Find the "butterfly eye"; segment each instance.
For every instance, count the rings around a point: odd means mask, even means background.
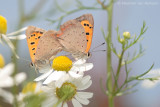
[[[88,59],[90,57],[91,57],[92,54],[89,52],[87,54]]]
[[[32,62],[31,61],[30,65],[32,68],[34,66]]]

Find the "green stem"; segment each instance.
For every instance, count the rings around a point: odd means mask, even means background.
[[[66,100],[67,95],[65,95],[59,100],[58,101],[53,107],[57,107],[62,101],[64,101],[65,98]]]
[[[113,90],[112,81],[113,83],[112,76],[112,67],[111,54],[111,50],[109,44],[107,46],[107,83],[106,81],[107,85],[107,88],[109,93],[108,98],[109,103],[109,107],[114,107],[114,99]],[[112,21],[113,7],[113,0],[110,0],[110,4],[105,8],[108,14],[108,30],[107,28],[108,34],[106,39],[107,43],[110,43],[112,40]]]
[[[113,91],[115,94],[116,88],[118,88],[118,81],[121,68],[123,57],[125,50],[124,49],[124,45],[122,45],[122,49],[123,49],[121,53],[118,66],[115,80]]]

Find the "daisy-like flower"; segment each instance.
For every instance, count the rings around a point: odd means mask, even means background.
[[[9,87],[10,87],[14,85],[13,78],[12,76],[11,76],[14,70],[14,64],[12,63],[10,63],[5,66],[4,67],[5,64],[3,56],[0,54],[0,88]],[[17,85],[21,83],[21,82],[25,80],[26,76],[25,73],[18,73],[17,75],[16,73],[15,80],[15,81]]]
[[[12,63],[10,63],[5,66],[4,65],[4,60],[1,54],[0,56],[0,94],[1,92],[0,96],[4,98],[4,100],[9,101],[7,102],[11,102],[12,97],[13,98],[11,93],[8,92],[2,89],[2,88],[6,88],[11,87],[15,84],[18,85],[23,82],[26,78],[26,74],[24,73],[19,73],[15,75],[14,80],[12,76],[11,76],[14,71],[14,64]]]
[[[80,59],[72,63],[72,62],[68,57],[64,56],[58,56],[60,57],[56,57],[53,61],[52,68],[54,68],[48,71],[43,71],[46,72],[39,77],[35,79],[35,81],[39,81],[44,79],[47,78],[43,83],[43,84],[47,84],[51,82],[51,81],[55,81],[62,80],[60,81],[64,80],[63,81],[69,80],[67,79],[71,77],[74,78],[79,78],[83,76],[85,70],[86,71],[87,71],[93,68],[93,64],[91,63],[86,63],[86,60],[82,59]]]
[[[160,69],[153,69],[155,70],[151,70],[146,76],[150,78],[155,78],[155,80],[143,80],[142,83],[142,87],[146,88],[150,89],[148,88],[153,88],[157,86],[160,82]]]
[[[82,107],[82,103],[84,105],[88,105],[89,103],[89,98],[92,98],[93,94],[94,93],[88,92],[82,92],[82,90],[84,90],[90,87],[92,83],[91,78],[90,76],[84,76],[86,77],[77,78],[79,79],[74,78],[70,78],[62,83],[62,82],[60,79],[57,83],[53,82],[50,83],[46,85],[48,86],[43,86],[42,89],[44,92],[48,93],[48,99],[44,102],[43,106],[46,107],[51,107],[49,106],[56,107],[62,107],[63,104],[63,107],[68,107],[67,103],[68,101],[72,101],[73,106],[76,107]]]
[[[2,16],[0,16],[0,43],[3,44],[4,44],[2,40],[4,40],[8,45],[11,49],[13,53],[14,53],[17,58],[19,58],[19,57],[15,52],[15,48],[10,39],[14,39],[21,40],[26,38],[26,35],[25,34],[19,35],[16,34],[18,34],[26,30],[27,28],[26,27],[19,30],[18,31],[7,34],[6,35],[7,29],[7,20]],[[17,36],[13,36],[15,35],[17,35]]]
[[[26,107],[26,105],[29,107],[29,105],[31,105],[37,107],[41,105],[42,105],[43,100],[45,100],[45,95],[41,89],[42,85],[41,83],[31,82],[29,82],[23,89],[21,93],[19,93],[19,95],[17,97],[19,104],[21,107]]]
[[[17,98],[18,104],[18,106],[23,107],[27,107],[25,106],[30,107],[30,106],[35,107],[33,106],[37,107],[41,106],[46,97],[45,96],[45,95],[41,89],[42,85],[41,83],[29,82],[29,84],[28,82],[26,86],[24,86],[24,87],[22,91],[22,92],[19,93],[16,98]],[[8,92],[1,90],[0,91],[1,92],[3,92],[5,96],[5,99],[8,103],[13,104],[14,102],[14,95],[9,92]]]

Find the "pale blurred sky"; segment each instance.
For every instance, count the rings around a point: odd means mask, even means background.
[[[144,34],[144,38],[141,43],[144,48],[146,48],[145,55],[137,60],[133,63],[128,66],[132,68],[132,75],[140,74],[147,70],[154,63],[155,65],[153,69],[160,68],[160,48],[159,50],[160,42],[160,38],[159,34],[160,28],[160,0],[117,0],[114,6],[113,23],[113,40],[118,50],[120,47],[116,40],[116,33],[115,29],[118,24],[121,35],[125,31],[130,31],[132,35],[136,34],[138,35],[140,31],[143,21],[145,21],[148,27],[148,31]],[[139,85],[137,88],[140,90],[134,94],[130,95],[130,96],[126,96],[126,99],[120,101],[124,102],[124,106],[129,107],[133,106],[134,107],[157,107],[155,103],[159,103],[160,93],[160,85],[153,89],[145,90]],[[92,48],[100,44],[104,41],[100,28],[102,27],[107,30],[107,15],[104,11],[94,10],[84,10],[73,14],[66,17],[63,22],[78,17],[83,14],[88,13],[92,13],[94,17],[95,22],[94,31],[94,35],[93,39]],[[8,24],[8,33],[13,31],[16,29],[17,23],[19,19],[19,15],[18,0],[0,0],[0,15],[6,17]],[[44,14],[47,10],[52,8],[56,9],[53,4],[52,0],[48,0],[41,12],[38,14],[38,18],[25,24],[25,26],[32,25],[48,30],[49,29],[54,29],[57,27],[54,25],[49,25],[49,22],[45,20],[47,18],[51,19],[55,19],[62,15],[62,13],[58,11],[55,15],[49,16]],[[94,63],[95,65],[93,69],[93,77],[95,84],[99,84],[99,78],[104,77],[106,68],[105,63],[105,52],[95,52],[97,53],[92,53],[93,55],[89,61]],[[30,58],[27,45],[26,40],[21,40],[19,46],[19,55],[25,59],[30,60]],[[76,8],[74,0],[58,0],[59,5],[63,5],[65,10],[71,10]],[[10,50],[5,46],[0,45],[0,52],[5,58],[7,64],[10,60]],[[39,0],[25,0],[25,10],[28,14],[33,7]],[[87,6],[92,6],[95,2],[95,0],[80,0]],[[139,49],[139,45],[136,45],[134,48],[130,49],[130,51],[132,54],[134,49]],[[116,66],[118,60],[114,58],[114,65]],[[100,85],[96,85],[91,87],[94,88]],[[106,49],[103,45],[101,49]],[[26,64],[21,66],[26,67]],[[129,100],[128,97],[132,97]],[[93,99],[96,100],[96,98]]]

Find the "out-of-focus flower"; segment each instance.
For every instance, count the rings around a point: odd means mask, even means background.
[[[13,86],[13,78],[11,76],[14,70],[14,65],[15,64],[11,63],[9,64],[4,67],[0,69],[0,88],[7,87],[9,87]]]
[[[130,32],[123,32],[123,35],[125,39],[130,39],[131,35],[130,36]]]
[[[54,68],[48,71],[43,71],[46,72],[39,77],[35,79],[35,81],[39,81],[44,79],[47,78],[44,82],[43,84],[47,84],[51,82],[52,81],[56,81],[60,80],[60,79],[65,81],[66,80],[71,77],[75,78],[79,78],[83,76],[84,75],[84,71],[87,71],[93,68],[93,64],[91,63],[86,63],[85,64],[86,60],[82,59],[75,61],[72,65],[72,61],[68,58],[65,56],[60,56],[58,57],[53,60],[53,64],[52,67]]]
[[[82,92],[82,90],[84,90],[90,87],[92,83],[91,78],[90,76],[86,76],[78,79],[72,78],[70,78],[62,83],[62,82],[60,79],[57,83],[53,82],[50,83],[46,85],[48,86],[43,86],[42,89],[44,92],[48,93],[48,99],[44,103],[44,107],[48,107],[52,106],[53,107],[58,106],[56,107],[61,107],[63,103],[63,107],[68,107],[67,103],[68,101],[72,101],[73,106],[76,107],[82,107],[82,103],[83,105],[87,105],[89,104],[89,100],[87,99],[92,98],[93,94],[94,93],[88,92]]]
[[[12,63],[10,63],[8,64],[2,68],[0,68],[0,96],[4,98],[4,100],[8,102],[8,103],[12,103],[13,102],[13,98],[14,98],[12,94],[11,93],[4,90],[2,88],[12,87],[14,84],[17,85],[18,85],[23,82],[26,78],[26,74],[22,72],[23,73],[20,73],[16,74],[14,78],[13,79],[12,74],[14,71],[14,64]]]
[[[0,88],[6,87],[10,87],[14,85],[14,81],[12,76],[11,76],[14,70],[14,65],[15,64],[11,63],[9,64],[4,67],[0,69]],[[26,74],[24,73],[19,73],[15,75],[15,81],[16,85],[18,85],[23,82],[26,78]]]
[[[6,34],[7,30],[7,21],[4,17],[0,15],[0,33],[2,34]]]
[[[5,63],[3,56],[0,54],[0,69],[4,67]]]
[[[46,97],[45,96],[45,95],[41,89],[42,85],[41,83],[40,83],[31,82],[27,83],[26,87],[25,85],[21,93],[19,93],[16,97],[18,102],[18,106],[21,107],[28,107],[32,106],[33,107],[37,107],[41,106]],[[0,89],[0,92],[3,92],[1,96],[5,99],[5,101],[11,104],[15,103],[14,102],[14,95],[9,92]]]
[[[150,89],[148,88],[153,88],[157,86],[160,82],[160,69],[153,69],[155,70],[151,70],[146,76],[150,78],[154,78],[155,76],[156,80],[151,80],[153,81],[149,80],[143,80],[142,83],[142,87],[146,88]]]
[[[20,33],[26,30],[28,28],[26,27],[21,29],[17,31],[7,34],[6,35],[7,29],[7,20],[2,16],[0,16],[0,43],[3,44],[4,44],[2,40],[4,40],[11,49],[13,53],[14,53],[17,58],[18,58],[20,57],[16,54],[14,45],[12,43],[10,40],[11,39],[21,40],[26,38],[26,35],[24,34],[19,35],[19,33]]]

